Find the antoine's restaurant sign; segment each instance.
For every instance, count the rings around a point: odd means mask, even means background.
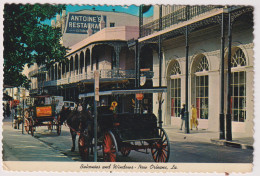
[[[93,32],[94,33],[100,30],[100,26],[99,26],[101,19],[101,15],[97,15],[79,14],[75,14],[69,13],[67,25],[66,33],[86,34],[87,34],[88,29],[91,28]],[[106,25],[106,16],[103,16],[103,19],[105,22]]]

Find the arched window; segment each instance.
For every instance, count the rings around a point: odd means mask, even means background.
[[[173,63],[170,71],[170,88],[171,106],[171,116],[178,117],[180,117],[181,103],[181,77],[180,79],[179,74],[181,74],[180,67],[179,63],[177,61],[173,61],[175,62]]]
[[[70,62],[68,58],[66,60],[66,73],[67,71],[66,76],[69,75],[70,71],[69,73],[70,69]]]
[[[85,71],[87,74],[87,68],[90,64],[90,51],[88,48],[85,53]]]
[[[57,77],[57,79],[61,79],[61,63],[58,63]]]
[[[195,68],[196,72],[195,71],[196,78],[195,76],[196,82],[195,80],[196,96],[196,103],[197,113],[197,117],[201,119],[208,119],[208,75],[206,74],[197,74],[200,72],[204,72],[209,70],[209,66],[207,58],[203,54],[203,56],[199,58]]]
[[[179,63],[177,61],[175,62],[174,63],[170,72],[170,75],[176,75],[181,74]]]
[[[74,58],[71,56],[70,61],[70,69],[69,67],[70,71],[70,76],[74,75],[72,74],[74,71],[74,63],[73,62]]]
[[[196,68],[196,72],[208,71],[209,67],[208,62],[206,56],[205,56],[201,57],[201,58],[198,62],[198,64]]]
[[[80,54],[80,68],[79,73],[82,74],[83,73],[84,61],[84,54],[82,51]]]
[[[242,50],[241,49],[237,49],[233,56],[231,60],[231,67],[235,67],[246,66],[246,59],[244,54]]]
[[[231,74],[231,83],[232,91],[231,100],[232,120],[235,121],[240,122],[244,122],[246,118],[246,71],[244,71],[240,69],[237,68],[241,67],[246,66],[246,59],[244,54],[242,50],[240,48],[236,50],[232,56],[231,61],[231,67],[232,65]]]
[[[76,53],[75,60],[75,75],[78,75],[78,68],[79,70],[78,66],[79,67],[78,63],[79,65],[79,58],[77,54]]]
[[[58,76],[57,72],[58,68],[56,63],[54,67],[55,68],[54,71],[54,76],[55,74],[54,80],[58,80]]]

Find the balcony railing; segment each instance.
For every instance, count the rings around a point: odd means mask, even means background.
[[[81,74],[69,76],[69,74],[67,78],[64,78],[56,80],[46,81],[44,82],[44,86],[52,86],[63,85],[72,83],[76,83],[85,80],[93,80],[94,78],[94,72],[92,71],[90,72],[89,72]],[[135,79],[135,70],[100,70],[100,79]],[[141,71],[141,74],[149,79],[149,78],[153,78],[154,74],[154,72],[152,71]]]
[[[29,74],[29,77],[37,77],[38,74],[45,74],[47,71],[46,67],[41,67],[43,68],[36,69],[30,72],[29,72],[28,76]]]
[[[38,93],[38,89],[30,89],[30,94],[37,94]]]
[[[171,13],[167,15],[162,17],[162,30],[175,24],[177,24],[181,22],[189,20],[195,17],[212,10],[213,9],[223,8],[221,7],[223,6],[215,6],[211,5],[209,6],[187,6]],[[156,20],[141,26],[141,37],[144,37],[159,31],[159,19]]]

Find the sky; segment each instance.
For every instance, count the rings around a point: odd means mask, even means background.
[[[67,5],[66,8],[66,13],[71,12],[75,12],[83,10],[93,10],[93,6],[94,7],[96,11],[114,11],[111,9],[115,9],[115,11],[120,12],[122,12],[138,16],[139,11],[139,7],[134,5],[126,6],[109,6],[105,5],[103,6],[97,5],[99,6],[82,5],[81,6],[77,5]],[[144,17],[149,17],[153,15],[153,7],[151,7],[145,14],[144,12]],[[47,20],[43,23],[51,25],[51,20]],[[53,19],[55,19],[54,17]]]

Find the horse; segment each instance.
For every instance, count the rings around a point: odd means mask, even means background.
[[[75,143],[77,134],[85,134],[90,142],[93,137],[93,123],[92,125],[93,120],[92,116],[90,112],[91,111],[86,110],[86,108],[83,108],[82,111],[78,111],[77,108],[75,110],[71,110],[68,108],[62,107],[62,109],[60,113],[60,120],[62,125],[66,120],[67,125],[69,126],[72,139],[72,144],[71,151],[74,152],[75,150]]]

